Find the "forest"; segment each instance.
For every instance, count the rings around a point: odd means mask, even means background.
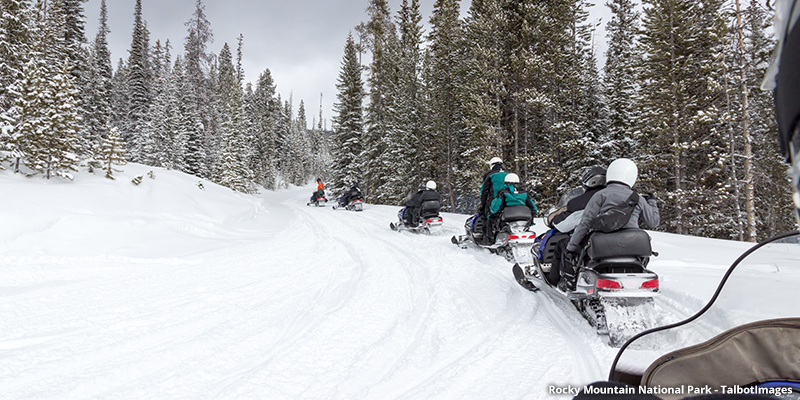
[[[436,180],[450,212],[472,213],[489,158],[500,156],[509,170],[517,173],[542,210],[552,205],[565,190],[576,186],[584,168],[626,156],[639,165],[638,191],[655,193],[663,204],[661,231],[751,242],[792,228],[786,168],[778,152],[772,94],[759,89],[773,49],[772,4],[765,0],[606,0],[612,15],[606,26],[608,48],[603,67],[598,66],[595,23],[588,18],[588,0],[472,0],[463,19],[459,0],[436,0],[431,15],[423,20],[419,0],[403,0],[399,10],[391,11],[386,0],[365,0],[366,18],[344,39],[331,132],[323,128],[322,109],[309,125],[305,104],[281,98],[268,68],[253,82],[244,83],[242,35],[216,52],[209,48],[214,34],[201,0],[185,22],[186,34],[182,47],[151,39],[137,0],[129,55],[113,65],[108,47],[107,5],[102,0],[98,31],[88,40],[81,0],[0,0],[0,168],[25,175],[71,179],[77,170],[102,173],[113,180],[116,166],[130,162],[182,171],[246,194],[304,184],[318,176],[330,181],[329,191],[335,193],[356,182],[372,204],[396,204],[422,181]]]

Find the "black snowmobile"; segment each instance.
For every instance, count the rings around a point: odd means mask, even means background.
[[[476,237],[475,225],[482,221],[477,213],[465,221],[465,235],[451,237],[451,242],[463,248],[467,248],[471,242],[475,246],[487,249],[493,253],[502,255],[511,262],[521,265],[533,265],[534,259],[533,247],[536,236],[535,232],[531,230],[533,216],[529,208],[525,206],[511,206],[504,209],[499,219],[499,230],[491,243],[485,244],[482,237]],[[488,233],[491,228],[487,227],[481,230]]]
[[[422,201],[422,203],[419,214],[419,221],[417,225],[413,226],[406,224],[404,216],[404,212],[409,212],[405,207],[398,212],[398,223],[390,223],[390,229],[397,231],[409,231],[415,233],[436,234],[442,231],[443,220],[439,213],[440,209],[440,202],[435,200]]]
[[[634,334],[652,327],[655,323],[654,297],[659,296],[659,280],[657,274],[646,268],[650,257],[657,254],[652,251],[648,234],[642,229],[627,229],[609,233],[593,233],[587,245],[579,255],[575,285],[564,292],[548,279],[556,243],[568,235],[556,232],[545,242],[539,242],[534,248],[534,264],[530,266],[515,264],[512,270],[516,280],[524,287],[547,287],[549,293],[567,298],[601,335],[608,335],[610,345],[619,345]]]
[[[313,196],[311,200],[307,203],[307,206],[324,207],[327,205],[328,199],[323,195],[321,196]]]
[[[357,193],[351,193],[348,197],[346,193],[338,199],[337,204],[332,207],[335,210],[341,208],[351,211],[363,211],[364,198],[359,189]],[[348,198],[344,199],[346,195]]]
[[[797,291],[800,284],[800,236],[797,231],[772,238],[754,246],[737,259],[726,273],[708,304],[694,315],[683,321],[649,330],[635,335],[622,346],[612,364],[608,382],[593,383],[594,390],[626,390],[655,399],[659,398],[668,399],[708,394],[723,398],[745,395],[756,395],[795,399],[800,398],[800,314]]]

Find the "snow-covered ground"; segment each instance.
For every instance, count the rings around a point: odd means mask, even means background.
[[[202,191],[195,176],[132,164],[113,181],[83,172],[72,182],[24,177],[0,170],[0,398],[5,399],[434,399],[548,399],[550,385],[582,385],[605,378],[616,351],[605,343],[571,305],[541,292],[529,293],[514,282],[509,262],[485,251],[458,248],[450,243],[450,235],[461,233],[465,215],[444,214],[445,235],[425,236],[390,231],[388,224],[395,219],[398,207],[367,205],[362,213],[306,206],[311,186],[246,196],[204,181]],[[695,313],[712,294],[722,273],[749,244],[673,235],[653,232],[653,249],[661,253],[650,265],[660,276],[663,295],[656,300],[660,322],[672,322]],[[130,182],[135,175],[146,175],[139,187]]]

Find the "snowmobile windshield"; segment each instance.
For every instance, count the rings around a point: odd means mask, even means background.
[[[582,187],[578,187],[569,190],[564,193],[560,198],[555,207],[558,208],[566,206],[569,201],[585,193],[585,189]]]
[[[800,310],[797,293],[800,286],[800,234],[792,232],[755,245],[741,256],[726,273],[708,304],[698,312],[681,321],[677,322],[636,335],[621,348],[612,369],[610,379],[638,385],[645,382],[635,382],[635,377],[648,373],[660,362],[673,356],[667,354],[680,350],[678,354],[686,352],[688,347],[702,344],[708,347],[708,340],[728,337],[732,329],[755,322],[800,317]],[[715,371],[722,374],[726,371]]]

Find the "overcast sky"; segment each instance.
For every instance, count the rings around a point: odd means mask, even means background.
[[[331,128],[332,107],[336,94],[335,86],[348,32],[361,22],[367,20],[366,9],[369,0],[202,0],[214,35],[214,43],[210,44],[209,51],[218,54],[226,41],[235,53],[239,34],[244,36],[243,61],[246,82],[255,82],[260,73],[269,68],[283,100],[288,100],[292,95],[295,113],[300,100],[304,100],[309,124],[318,116],[322,93],[323,118],[327,129]],[[183,51],[183,41],[187,33],[185,23],[195,10],[196,0],[142,0],[142,14],[148,25],[151,46],[158,40],[170,40],[173,57]],[[120,58],[127,60],[132,35],[135,0],[107,0],[110,32],[108,37],[114,69]],[[99,16],[100,0],[88,0],[85,4],[87,40],[92,41],[96,35]],[[603,24],[610,18],[608,9],[600,4],[592,9],[592,20],[602,19]],[[421,11],[425,24],[429,21],[434,0],[421,0]],[[598,57],[602,59],[605,48],[602,27],[598,34]],[[388,0],[393,16],[399,9],[402,0]],[[461,0],[462,16],[466,15],[471,0]]]

